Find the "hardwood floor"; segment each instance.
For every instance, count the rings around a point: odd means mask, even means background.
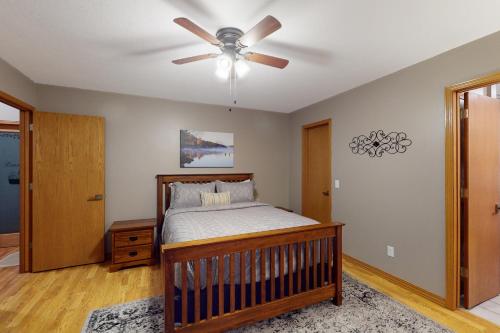
[[[158,265],[133,268],[111,273],[106,265],[88,265],[40,273],[18,275],[18,267],[0,269],[0,332],[79,332],[89,312],[94,309],[161,294],[161,273]],[[353,264],[344,261],[344,270],[361,281],[403,303],[428,317],[457,332],[471,333],[478,332],[490,333],[500,332],[500,328],[463,310],[450,311],[402,288]]]
[[[89,312],[94,309],[161,294],[161,276],[159,266],[140,267],[109,273],[108,266],[95,264],[38,273],[18,274],[18,267],[0,269],[0,332],[79,332]]]

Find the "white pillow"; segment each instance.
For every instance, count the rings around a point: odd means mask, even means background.
[[[200,193],[201,197],[202,206],[225,205],[229,205],[231,203],[230,196],[230,192],[215,193],[207,192],[202,192]]]

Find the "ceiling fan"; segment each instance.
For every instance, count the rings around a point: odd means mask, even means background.
[[[220,49],[221,53],[211,53],[178,59],[171,61],[175,64],[179,65],[202,60],[217,58],[217,68],[216,72],[217,76],[227,79],[228,77],[233,78],[244,76],[249,69],[247,64],[243,60],[254,62],[281,69],[285,68],[289,62],[288,60],[263,54],[252,52],[242,52],[248,47],[252,46],[272,33],[281,28],[281,24],[277,19],[270,15],[268,15],[251,29],[245,33],[240,29],[232,27],[227,27],[219,29],[214,36],[188,19],[182,17],[174,19],[175,23]]]

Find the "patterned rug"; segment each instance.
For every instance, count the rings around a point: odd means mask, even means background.
[[[359,282],[348,275],[344,273],[344,298],[343,305],[338,307],[327,301],[242,328],[231,331],[241,333],[266,332],[314,332],[373,333],[412,332],[417,333],[447,333],[451,331],[444,328],[435,322],[419,314],[398,302]],[[154,297],[146,299],[96,310],[91,312],[83,328],[81,333],[98,333],[163,332],[163,310],[162,297]]]

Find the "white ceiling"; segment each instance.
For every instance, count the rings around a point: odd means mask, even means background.
[[[290,59],[290,65],[283,70],[252,63],[249,75],[238,82],[238,105],[242,107],[282,112],[290,112],[350,89],[494,32],[500,30],[500,0],[316,0],[312,1],[298,0],[222,0],[217,1],[171,0],[0,0],[0,56],[36,82],[40,83],[212,104],[230,105],[228,85],[219,81],[214,74],[215,59],[180,66],[170,63],[173,59],[216,51],[217,49],[173,23],[172,19],[179,16],[187,17],[214,34],[219,27],[234,26],[246,31],[266,15],[271,14],[281,21],[283,27],[250,50]]]

